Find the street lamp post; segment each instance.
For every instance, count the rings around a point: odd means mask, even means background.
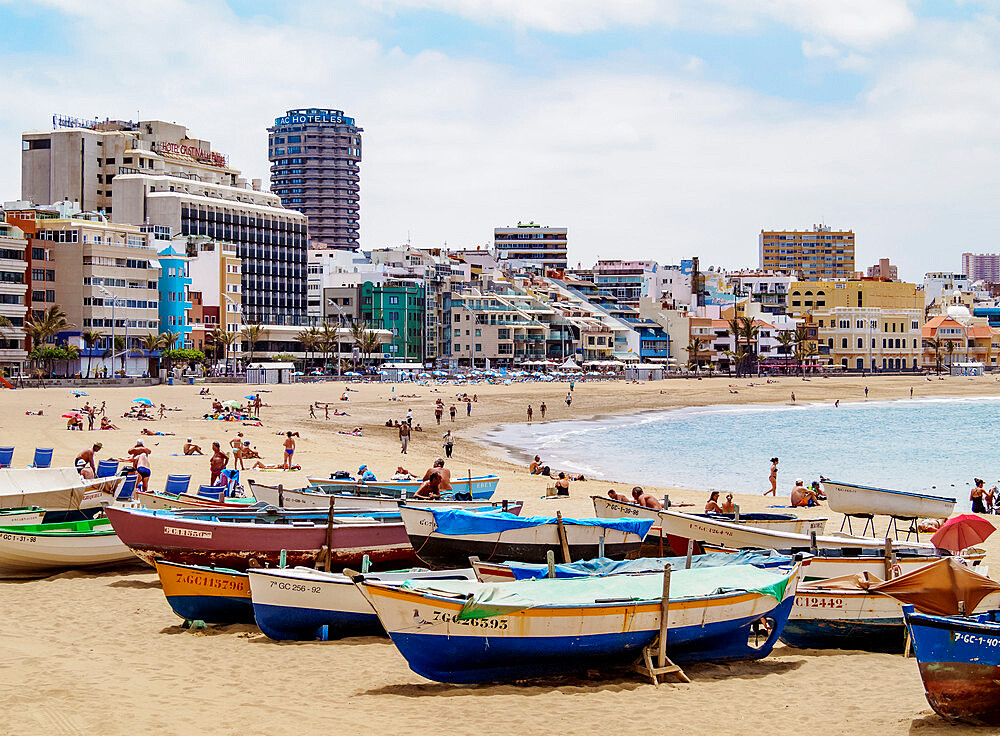
[[[114,367],[116,344],[116,326],[115,311],[118,298],[101,284],[98,288],[100,292],[111,299],[112,315],[111,355],[112,371],[112,375],[114,375]],[[124,353],[127,357],[128,346],[127,342],[128,338],[128,321],[126,316],[125,335],[125,344]]]
[[[338,314],[337,345],[337,374],[338,380],[341,376],[341,342],[340,331],[343,325],[344,315],[343,311],[333,298],[328,298],[327,302],[337,310]]]
[[[241,325],[245,325],[244,313],[242,303],[238,303],[227,294],[223,293],[223,295],[227,301],[237,307],[241,321]],[[235,375],[236,358],[234,356],[233,367],[233,375]],[[227,357],[225,369],[227,373],[229,368],[228,357]]]

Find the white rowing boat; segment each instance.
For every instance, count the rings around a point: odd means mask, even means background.
[[[847,515],[883,515],[904,518],[947,518],[953,513],[956,503],[956,499],[926,494],[871,487],[830,480],[821,480],[829,508],[833,511]]]
[[[729,522],[717,521],[696,515],[664,510],[655,512],[664,536],[677,538],[684,541],[688,540],[737,549],[751,548],[808,551],[812,548],[811,537],[807,535],[778,532]],[[847,548],[870,549],[883,549],[886,540],[846,535],[816,536],[816,549],[842,549]],[[596,516],[600,518],[621,518],[619,503],[603,497],[593,497]],[[894,541],[893,547],[934,550],[933,545],[926,543],[904,542]]]
[[[827,518],[798,518],[791,514],[749,513],[737,516],[733,514],[692,514],[706,519],[730,522],[771,531],[807,535],[812,532],[823,534]],[[605,518],[647,518],[659,521],[658,511],[641,505],[614,500],[608,497],[593,496],[596,515]]]
[[[249,490],[255,501],[289,509],[328,509],[332,498],[336,507],[364,510],[396,511],[402,503],[407,503],[442,509],[452,508],[459,509],[482,509],[493,508],[517,514],[523,504],[519,501],[493,501],[486,499],[457,500],[447,497],[437,500],[420,500],[384,495],[362,495],[351,493],[327,493],[316,487],[295,489],[259,484],[250,479]]]
[[[116,476],[84,480],[74,468],[64,467],[60,468],[0,468],[0,507],[11,507],[36,506],[46,509],[46,520],[56,520],[70,512],[78,512],[98,508],[111,501],[115,490],[123,478]]]
[[[135,559],[130,549],[119,539],[109,521],[103,517],[79,521],[0,528],[0,578],[35,577],[62,570],[95,567],[131,561]]]

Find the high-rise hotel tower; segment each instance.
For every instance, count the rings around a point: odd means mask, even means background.
[[[339,249],[356,250],[359,246],[359,220],[361,141],[362,128],[356,126],[354,119],[344,115],[342,110],[307,108],[290,110],[284,115],[275,119],[274,125],[268,129],[268,154],[271,165],[271,191],[280,197],[283,206],[307,215],[312,245]]]

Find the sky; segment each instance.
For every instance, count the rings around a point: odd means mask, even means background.
[[[0,201],[20,197],[20,132],[50,128],[52,115],[177,121],[227,155],[249,177],[267,177],[266,128],[288,108],[339,108],[364,128],[361,176],[362,248],[396,245],[474,247],[491,243],[493,227],[528,222],[569,227],[569,262],[591,265],[596,258],[650,258],[669,264],[698,254],[704,266],[755,267],[760,229],[809,229],[818,223],[856,231],[858,269],[889,256],[905,279],[920,280],[925,271],[960,271],[962,251],[997,252],[1000,209],[1000,0],[312,0],[276,2],[261,0],[0,0],[0,68],[4,69],[0,113]]]

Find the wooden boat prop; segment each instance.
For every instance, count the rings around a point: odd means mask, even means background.
[[[883,515],[906,519],[927,518],[947,518],[952,515],[956,504],[956,499],[932,495],[872,487],[825,479],[821,482],[830,510],[850,516],[866,516]]]
[[[414,672],[437,682],[480,683],[527,678],[626,663],[657,638],[662,620],[664,583],[662,574],[618,575],[601,578],[551,579],[500,583],[411,581],[395,587],[356,576],[355,582],[373,607],[391,639]],[[798,578],[798,566],[790,572],[778,572],[747,566],[672,571],[667,618],[667,652],[674,661],[721,661],[767,657],[780,634],[791,607]],[[756,648],[748,644],[753,629],[764,618],[771,631]]]
[[[327,493],[321,485],[297,489],[287,489],[280,485],[276,486],[264,485],[249,479],[247,488],[256,501],[284,508],[328,508],[332,497],[336,506],[343,506],[360,509],[385,510],[397,510],[400,505],[408,502],[423,506],[438,508],[494,509],[519,514],[523,505],[522,501],[496,501],[485,499],[457,500],[451,495],[447,494],[440,500],[420,500],[391,495],[382,495],[346,493]]]
[[[739,524],[764,530],[804,535],[808,536],[812,532],[823,534],[827,518],[799,518],[792,514],[764,513],[741,513],[738,518],[735,514],[690,514],[705,519]],[[649,518],[659,523],[659,511],[637,504],[618,501],[605,496],[592,496],[596,516],[603,518]]]
[[[4,508],[0,509],[0,527],[8,527],[39,524],[43,523],[46,510],[36,506],[25,506],[27,507],[9,508]]]
[[[697,552],[701,543],[737,549],[753,548],[774,549],[781,551],[813,551],[817,549],[883,549],[886,540],[864,537],[856,537],[844,534],[816,536],[814,545],[811,536],[772,531],[730,522],[717,521],[695,515],[666,510],[656,511],[663,535],[669,540],[671,549],[676,553],[686,549],[688,540],[695,540]],[[596,515],[603,518],[613,515],[617,510],[608,504],[617,503],[603,497],[593,497]],[[891,546],[917,549],[934,550],[933,545],[926,543],[893,541]]]
[[[385,634],[375,612],[350,578],[341,573],[325,572],[305,567],[249,569],[249,578],[255,618],[262,632],[272,639],[303,641],[332,639],[361,634]],[[436,572],[423,569],[415,569],[394,572],[366,574],[366,579],[397,586],[407,580],[475,580],[474,571],[470,569],[447,570]]]
[[[187,621],[200,621],[213,624],[255,623],[247,572],[225,568],[178,564],[156,558],[154,563],[165,597],[173,612]]]
[[[793,557],[779,554],[773,551],[761,551],[753,550],[730,554],[723,552],[694,555],[689,560],[685,557],[640,558],[632,560],[616,561],[605,558],[553,565],[551,572],[547,564],[512,562],[483,562],[474,558],[470,560],[479,582],[507,582],[527,579],[593,577],[622,574],[662,573],[665,565],[670,563],[672,570],[748,564],[765,569],[787,569],[801,560]],[[803,569],[809,564],[807,558],[803,564]]]
[[[250,565],[277,566],[284,550],[288,564],[297,565],[315,564],[323,547],[329,550],[331,564],[339,567],[358,564],[366,553],[374,564],[406,563],[414,560],[405,528],[396,514],[336,515],[296,512],[280,512],[273,508],[249,511],[206,513],[195,510],[189,512],[108,507],[106,513],[122,540],[138,556],[151,565],[157,557],[182,564],[217,565],[244,571]]]
[[[103,517],[77,521],[14,526],[0,528],[0,577],[9,578],[38,577],[65,570],[107,566],[130,561],[134,559],[128,547],[121,542],[108,520]]]
[[[327,489],[334,493],[349,492],[358,495],[370,494],[377,495],[395,495],[399,497],[412,497],[422,484],[423,480],[397,481],[346,481],[333,478],[307,477],[307,481],[318,488]],[[493,497],[499,482],[499,476],[493,475],[459,477],[453,473],[451,483],[454,494],[470,494],[473,499],[487,500]]]
[[[990,610],[1000,605],[1000,584],[976,572],[955,558],[945,558],[927,564],[902,576],[884,580],[870,574],[852,575],[800,585],[789,621],[782,636],[784,642],[795,647],[861,649],[870,651],[903,652],[905,632],[902,606],[907,603],[916,605],[924,613],[956,610],[968,604],[969,610]]]
[[[91,517],[110,501],[122,478],[117,476],[84,480],[74,468],[63,467],[59,468],[0,468],[0,507],[8,508],[13,507],[37,506],[46,510],[44,521],[50,523],[87,518]]]
[[[446,567],[460,565],[472,555],[484,561],[515,560],[525,562],[543,562],[547,551],[553,550],[557,559],[567,561],[604,556],[613,559],[621,559],[638,550],[653,521],[646,519],[575,519],[558,517],[522,517],[501,513],[476,513],[466,510],[443,510],[405,505],[400,507],[400,515],[415,553],[420,560],[431,567]]]

